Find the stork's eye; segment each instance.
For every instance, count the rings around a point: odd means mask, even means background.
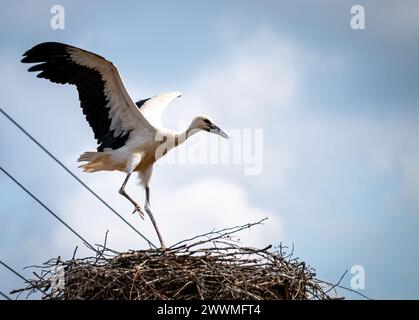
[[[207,124],[209,125],[212,123],[207,119],[202,120]]]

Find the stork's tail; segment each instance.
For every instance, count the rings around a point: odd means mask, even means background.
[[[93,172],[101,170],[103,170],[106,165],[106,159],[108,155],[104,152],[98,152],[88,151],[79,156],[79,157],[77,161],[80,162],[89,162],[78,167],[82,168],[84,172]]]

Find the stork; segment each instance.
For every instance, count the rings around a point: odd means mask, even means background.
[[[131,202],[134,207],[133,213],[138,212],[142,220],[145,216],[140,205],[126,193],[125,187],[133,172],[138,172],[140,183],[145,189],[145,200],[144,209],[148,215],[158,236],[162,250],[166,247],[150,208],[150,180],[155,162],[169,151],[199,131],[207,131],[228,138],[227,134],[218,127],[210,118],[203,116],[196,116],[184,132],[177,132],[163,127],[161,120],[162,115],[167,106],[177,98],[183,95],[179,92],[164,93],[134,103],[127,92],[115,65],[100,55],[66,44],[54,42],[46,42],[37,45],[24,53],[22,63],[35,63],[27,71],[32,72],[39,72],[36,77],[47,79],[55,83],[76,85],[78,91],[81,108],[93,132],[98,145],[97,151],[90,151],[83,153],[77,161],[85,163],[80,166],[85,172],[108,171],[118,170],[124,172],[126,176],[118,192]]]

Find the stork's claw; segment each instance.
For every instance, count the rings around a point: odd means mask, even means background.
[[[144,221],[144,214],[140,206],[135,206],[133,211],[132,214],[133,214],[137,212],[138,212],[140,216]]]

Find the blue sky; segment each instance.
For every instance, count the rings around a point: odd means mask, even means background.
[[[22,53],[39,42],[58,41],[72,44],[98,53],[115,62],[133,100],[168,91],[182,91],[185,95],[166,111],[164,124],[175,129],[186,126],[195,114],[209,114],[225,130],[263,130],[263,172],[258,175],[244,175],[245,164],[193,165],[163,163],[155,167],[152,184],[152,204],[163,233],[171,243],[210,229],[253,221],[266,216],[270,218],[265,225],[243,235],[243,240],[255,245],[278,244],[295,245],[295,254],[317,269],[318,277],[334,282],[355,264],[365,268],[365,289],[360,291],[374,298],[418,299],[419,295],[419,253],[417,249],[419,217],[419,109],[419,6],[417,1],[299,1],[153,1],[100,2],[60,1],[66,12],[65,30],[50,29],[50,9],[57,1],[3,1],[0,16],[0,80],[1,106],[59,158],[149,237],[155,238],[150,225],[130,215],[130,206],[116,193],[124,177],[118,173],[83,174],[77,167],[76,159],[82,152],[96,148],[92,134],[79,109],[77,95],[73,87],[53,85],[26,72],[27,66],[19,63]],[[110,230],[110,246],[120,249],[143,248],[145,244],[113,216],[5,119],[0,117],[0,164],[93,243],[101,243],[106,230]],[[0,258],[29,277],[30,271],[21,268],[58,256],[70,257],[78,241],[4,175],[0,177]],[[353,31],[350,26],[350,9],[355,4],[364,4],[366,14],[366,30]],[[23,284],[0,266],[0,290],[6,292]],[[189,144],[196,147],[208,141],[230,148],[237,146],[238,140],[227,142],[201,134]],[[142,198],[142,190],[131,181],[129,192]],[[341,284],[350,286],[351,274]],[[178,152],[187,152],[183,145]]]

